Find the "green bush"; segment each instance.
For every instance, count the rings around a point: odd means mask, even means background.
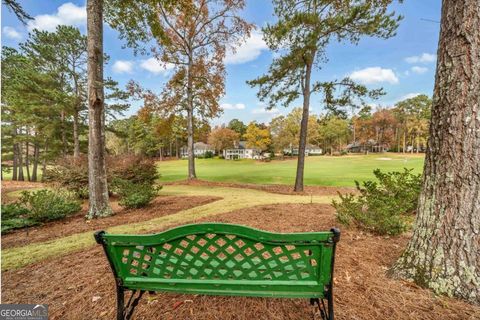
[[[214,157],[214,153],[211,151],[206,151],[204,155],[205,160],[206,159],[209,159]]]
[[[116,193],[119,195],[120,199],[119,203],[122,207],[129,208],[139,208],[147,206],[157,195],[161,187],[157,187],[152,184],[148,183],[134,183],[128,180],[120,179],[115,179],[114,184]]]
[[[21,206],[20,204],[16,203],[11,203],[7,204],[2,204],[1,211],[1,217],[2,221],[4,221],[10,219],[19,218],[28,215],[29,211],[27,208]]]
[[[1,211],[1,216],[2,222],[1,229],[1,233],[4,234],[13,230],[39,224],[38,222],[32,219],[28,218],[29,213],[30,213],[28,209],[24,207],[17,203],[12,203],[8,204],[2,204]]]
[[[408,227],[411,220],[411,216],[414,212],[417,206],[421,185],[421,176],[418,174],[413,174],[412,170],[406,169],[402,172],[390,172],[384,173],[377,169],[373,172],[378,181],[366,181],[361,184],[355,181],[359,195],[349,194],[343,195],[339,194],[340,201],[333,201],[333,205],[337,212],[337,217],[338,221],[346,225],[354,224],[363,229],[381,235],[397,235],[405,231]]]
[[[41,190],[31,192],[27,191],[23,191],[18,204],[29,210],[28,218],[38,222],[45,222],[60,219],[77,212],[81,210],[80,204],[71,193],[58,190],[54,190],[43,189]]]

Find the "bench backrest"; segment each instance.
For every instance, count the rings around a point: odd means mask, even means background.
[[[272,233],[233,224],[207,223],[186,225],[153,235],[116,235],[100,232],[96,234],[97,242],[102,243],[116,278],[127,288],[136,289],[172,291],[194,293],[252,296],[304,297],[323,297],[332,280],[335,246],[340,234],[335,228],[328,232],[294,233],[288,234]]]

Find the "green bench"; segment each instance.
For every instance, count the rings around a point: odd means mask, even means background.
[[[149,235],[115,235],[100,231],[95,233],[96,242],[102,245],[116,280],[117,296],[117,319],[130,319],[143,293],[159,291],[196,294],[259,297],[308,298],[312,305],[317,304],[323,319],[333,320],[333,279],[335,248],[340,236],[340,231],[335,228],[328,232],[295,233],[287,234],[267,232],[238,225],[214,223],[206,223],[180,226],[161,233]],[[126,304],[125,291],[132,291]]]

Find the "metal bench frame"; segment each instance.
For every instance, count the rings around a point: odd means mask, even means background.
[[[94,234],[97,243],[102,245],[116,281],[117,301],[117,320],[130,319],[143,294],[147,291],[175,292],[179,293],[259,297],[309,298],[311,304],[318,306],[322,319],[334,320],[333,293],[333,277],[336,245],[340,238],[340,231],[335,228],[325,232],[291,233],[273,233],[233,224],[211,223],[203,223],[180,226],[157,234],[145,235],[120,235],[108,234],[104,231],[99,231]],[[125,292],[132,291],[125,305]]]

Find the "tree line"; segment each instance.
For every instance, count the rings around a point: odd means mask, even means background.
[[[430,119],[431,99],[424,94],[400,101],[391,107],[379,107],[374,110],[369,106],[362,108],[357,114],[350,116],[328,112],[322,115],[309,114],[307,144],[320,147],[324,153],[332,155],[347,152],[387,151],[416,153],[425,151]],[[181,149],[187,143],[186,118],[174,115],[163,118],[142,108],[137,114],[129,118],[113,121],[110,125],[107,134],[107,151],[114,154],[134,154],[162,158],[167,156],[179,158]],[[302,108],[295,108],[287,114],[275,117],[268,123],[259,123],[255,121],[245,123],[238,119],[233,119],[228,123],[211,128],[208,122],[195,121],[194,141],[208,143],[220,156],[223,150],[237,147],[240,140],[245,141],[247,147],[270,153],[281,154],[285,151],[297,149],[301,128]]]

